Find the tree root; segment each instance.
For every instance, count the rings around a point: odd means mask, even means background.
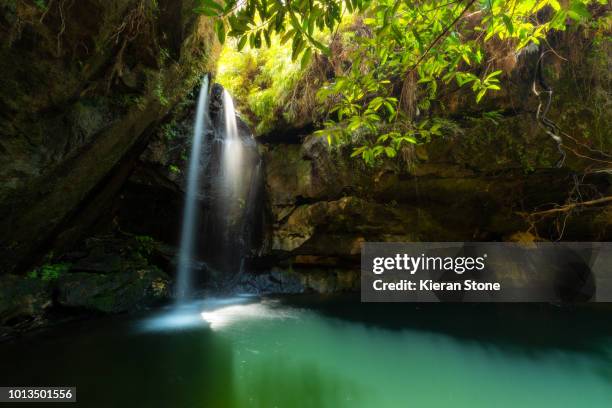
[[[597,189],[593,186],[588,184],[584,184],[585,177],[589,174],[595,173],[601,171],[586,171],[580,179],[575,173],[573,177],[574,185],[572,189],[569,193],[565,203],[561,205],[555,204],[553,208],[531,212],[518,212],[525,220],[529,225],[528,232],[532,233],[537,237],[539,237],[537,229],[538,224],[547,219],[554,218],[553,223],[557,231],[557,236],[556,240],[562,240],[568,220],[571,216],[587,207],[594,207],[607,204],[612,202],[612,196],[598,196]],[[587,195],[591,197],[583,197]]]
[[[549,215],[555,215],[559,213],[568,212],[578,207],[594,206],[610,202],[612,202],[612,196],[607,196],[596,199],[580,202],[571,203],[550,209],[541,211],[537,211],[532,213],[521,213],[530,217],[545,217]]]

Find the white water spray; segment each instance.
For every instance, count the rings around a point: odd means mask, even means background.
[[[240,183],[241,179],[242,153],[242,145],[238,131],[235,108],[231,95],[224,88],[223,93],[223,105],[225,125],[225,134],[222,159],[223,182],[226,196],[229,201],[227,202],[229,209],[234,204],[241,187]]]
[[[183,216],[178,263],[177,280],[177,290],[176,295],[179,302],[189,298],[192,285],[192,273],[194,261],[194,250],[196,235],[195,231],[197,224],[197,202],[200,188],[199,184],[200,174],[199,167],[202,150],[202,142],[206,126],[209,124],[208,115],[209,100],[208,95],[208,76],[204,76],[201,86],[197,106],[193,138],[187,174],[187,185]]]

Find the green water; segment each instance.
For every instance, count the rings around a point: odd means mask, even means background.
[[[162,311],[137,318],[111,319],[77,323],[36,334],[12,343],[0,344],[2,364],[1,385],[77,385],[78,406],[105,407],[516,407],[612,407],[612,336],[606,312],[562,310],[547,305],[429,305],[363,305],[352,299],[339,301],[307,298],[296,301],[230,299],[197,304],[180,312]]]

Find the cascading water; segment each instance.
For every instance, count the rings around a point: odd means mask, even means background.
[[[223,185],[225,192],[226,204],[229,209],[236,204],[241,187],[242,165],[242,154],[243,146],[238,131],[235,107],[231,96],[228,91],[223,89],[223,104],[225,127],[225,134],[221,166]]]
[[[220,85],[212,85],[209,98],[209,84],[206,76],[202,82],[197,104],[192,144],[186,175],[186,192],[178,264],[176,292],[177,304],[145,323],[145,330],[175,330],[197,326],[203,322],[202,309],[215,309],[227,302],[252,302],[253,298],[242,295],[236,298],[218,299],[208,296],[204,299],[195,299],[193,288],[200,284],[207,288],[221,292],[229,290],[241,293],[244,264],[252,255],[251,251],[261,247],[263,240],[263,162],[249,128],[237,118],[232,98]],[[205,208],[200,219],[199,208]],[[199,236],[205,237],[200,246]]]
[[[260,193],[262,186],[261,159],[255,142],[248,128],[238,119],[231,95],[220,86],[213,85],[209,95],[208,77],[203,79],[197,105],[192,146],[186,174],[186,190],[177,273],[176,295],[178,302],[185,306],[186,300],[193,296],[193,287],[199,284],[211,287],[224,287],[233,283],[239,276],[254,244],[258,245],[259,232],[262,228],[261,219]],[[200,219],[199,208],[205,208]]]
[[[245,219],[248,191],[250,186],[249,179],[252,173],[252,150],[250,156],[245,142],[248,138],[241,134],[238,126],[236,112],[231,95],[224,88],[218,95],[222,110],[217,112],[217,147],[215,157],[218,161],[216,175],[211,181],[211,192],[213,203],[208,214],[209,222],[207,235],[214,236],[214,243],[208,247],[212,267],[222,273],[225,280],[229,279],[242,270],[241,266],[244,253],[245,241],[242,230]]]
[[[176,295],[179,302],[187,299],[191,296],[192,280],[192,274],[194,261],[198,207],[198,197],[200,190],[200,161],[202,154],[202,143],[206,127],[209,123],[208,115],[209,103],[208,92],[209,84],[207,75],[202,81],[197,104],[193,138],[187,174],[186,194],[183,215],[177,275],[177,288]]]

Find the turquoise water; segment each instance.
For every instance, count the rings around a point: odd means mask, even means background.
[[[212,300],[195,304],[181,310],[165,310],[134,319],[116,319],[74,324],[67,328],[52,330],[1,346],[0,357],[9,364],[11,375],[3,368],[2,383],[12,380],[20,385],[76,385],[79,403],[83,406],[278,407],[607,407],[612,406],[612,338],[605,313],[558,310],[552,306],[488,305],[415,306],[411,305],[362,305],[352,300],[345,301],[313,299],[290,301],[237,298]]]

